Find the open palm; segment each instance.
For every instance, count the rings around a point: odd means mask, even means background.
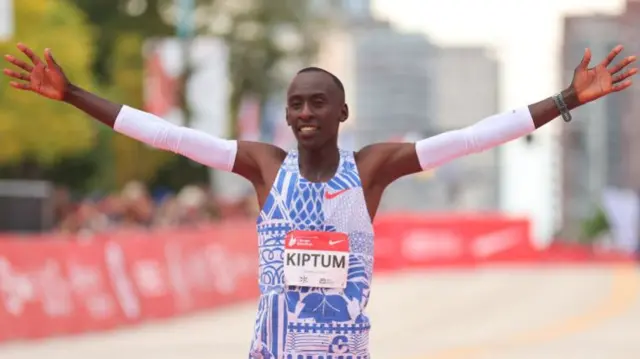
[[[31,64],[25,62],[11,55],[5,55],[6,60],[23,71],[18,72],[10,69],[4,69],[4,74],[19,81],[13,81],[9,84],[16,89],[31,91],[48,98],[56,100],[63,100],[66,91],[69,85],[69,82],[60,66],[55,61],[49,49],[45,50],[45,55],[46,63],[41,60],[30,48],[22,44],[18,44],[18,49],[26,55],[30,60]]]
[[[603,61],[594,67],[589,68],[589,64],[591,59],[591,51],[586,49],[582,60],[575,70],[573,79],[571,85],[575,93],[580,104],[584,104],[614,92],[622,91],[632,85],[630,78],[638,72],[636,68],[627,69],[627,66],[636,60],[636,56],[628,56],[615,66],[610,66],[614,59],[624,48],[620,45],[614,48]]]

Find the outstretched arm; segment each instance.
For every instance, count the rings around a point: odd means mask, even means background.
[[[4,69],[5,74],[19,81],[11,82],[11,86],[17,89],[34,92],[42,96],[67,103],[81,110],[102,123],[127,136],[159,149],[175,152],[207,166],[225,171],[232,171],[248,179],[255,184],[264,183],[265,167],[282,156],[282,150],[267,144],[222,139],[193,129],[174,125],[152,114],[110,101],[70,83],[61,67],[55,61],[49,49],[45,50],[45,63],[27,46],[19,44],[18,48],[31,60],[30,64],[10,55],[5,56],[6,60],[24,71],[20,72]]]
[[[360,154],[365,167],[374,169],[375,176],[370,183],[383,187],[403,176],[434,168],[457,158],[489,149],[530,133],[561,115],[555,100],[551,97],[528,106],[488,117],[473,125],[459,130],[451,131],[413,143],[392,143],[371,145],[363,149]],[[559,94],[569,110],[595,100],[612,92],[622,91],[631,85],[630,77],[638,73],[636,68],[623,70],[635,60],[635,56],[628,57],[615,66],[608,67],[614,59],[622,50],[622,46],[618,46],[596,67],[588,69],[591,53],[587,48],[582,61],[576,69],[572,83],[568,88]]]

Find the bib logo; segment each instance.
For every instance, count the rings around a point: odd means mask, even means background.
[[[294,246],[297,242],[297,241],[296,237],[292,235],[290,239],[289,240],[289,246]]]

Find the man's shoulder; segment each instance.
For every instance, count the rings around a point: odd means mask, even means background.
[[[361,173],[365,176],[369,176],[373,179],[371,183],[376,184],[380,184],[385,187],[392,182],[401,177],[419,170],[416,166],[417,160],[415,148],[415,143],[409,142],[385,142],[368,145],[362,148],[356,155],[356,162]]]
[[[392,142],[381,142],[367,145],[363,147],[359,150],[355,152],[356,160],[379,159],[384,158],[400,148],[407,145],[406,143]]]
[[[239,148],[242,148],[246,151],[257,157],[271,157],[278,160],[282,161],[287,155],[287,151],[273,144],[263,142],[255,141],[251,141],[239,140],[238,143]]]
[[[262,142],[238,140],[238,151],[235,163],[234,171],[248,179],[255,184],[265,183],[274,176],[278,169],[285,159],[287,155],[286,151],[275,145]]]

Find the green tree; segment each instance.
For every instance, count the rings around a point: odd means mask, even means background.
[[[155,36],[169,36],[174,33],[174,29],[162,20],[161,13],[158,11],[166,1],[158,0],[70,0],[83,12],[94,29],[93,34],[95,55],[92,59],[92,68],[99,84],[110,85],[117,68],[111,64],[114,52],[118,51],[119,42],[122,37],[126,37],[132,34],[139,35],[143,38]]]
[[[609,232],[610,226],[607,218],[605,213],[602,208],[598,207],[593,215],[582,222],[581,234],[580,241],[583,243],[593,243],[597,241],[598,237],[605,233]]]
[[[170,21],[165,21],[168,6],[174,1],[158,0],[72,0],[86,15],[94,28],[95,56],[91,63],[98,81],[104,89],[103,93],[111,99],[139,108],[143,108],[143,84],[144,62],[142,55],[142,47],[145,39],[152,37],[173,36],[175,29]],[[135,179],[163,185],[170,181],[170,187],[176,187],[176,179],[166,180],[168,173],[174,173],[173,168],[181,168],[179,178],[188,182],[192,176],[187,175],[193,170],[193,164],[184,164],[185,160],[168,153],[156,150],[123,136],[107,131],[100,131],[101,145],[103,149],[100,164],[101,187],[120,187],[127,182]],[[210,2],[208,0],[196,0],[196,5],[200,6]],[[198,177],[206,176],[206,171],[199,170]]]
[[[230,76],[233,92],[230,97],[230,136],[236,137],[236,121],[239,106],[244,94],[254,94],[264,101],[273,92],[281,89],[283,85],[283,64],[293,61],[305,62],[313,56],[317,43],[314,30],[317,23],[308,8],[309,1],[289,0],[266,1],[213,0],[195,0],[198,15],[195,25],[195,34],[220,36],[225,39],[230,49]],[[175,24],[175,12],[171,12],[171,6],[175,4],[175,0],[71,0],[85,13],[93,28],[95,56],[92,61],[92,67],[101,85],[107,89],[106,93],[112,98],[137,107],[142,107],[143,60],[141,48],[145,39],[152,37],[172,36],[176,33]],[[150,149],[120,136],[101,133],[101,138],[112,137],[108,142],[102,142],[102,146],[110,153],[101,164],[102,179],[110,178],[110,183],[120,186],[132,178],[175,187],[182,181],[200,180],[207,177],[207,171],[186,160]],[[179,180],[173,177],[172,173],[180,173]],[[188,114],[188,110],[183,103],[183,110]],[[160,169],[156,177],[152,175]]]
[[[177,189],[188,183],[193,182],[192,167],[187,160],[168,152],[157,150],[137,141],[104,128],[101,132],[101,140],[100,175],[101,182],[99,187],[106,188],[120,188],[132,179]],[[107,70],[110,75],[110,84],[104,91],[105,95],[112,100],[140,108],[144,107],[143,92],[143,63],[142,50],[144,39],[143,35],[133,32],[124,32],[114,45]],[[174,170],[180,168],[179,172]]]
[[[216,0],[196,0],[197,14],[194,27],[196,34],[219,36],[224,38],[230,49],[230,77],[232,85],[232,93],[230,97],[230,122],[231,136],[236,137],[236,122],[238,109],[245,94],[253,94],[263,101],[272,93],[281,89],[284,85],[283,72],[291,71],[285,64],[306,63],[314,56],[318,42],[317,27],[323,23],[311,12],[310,1],[294,0],[262,1]],[[94,62],[94,69],[104,84],[112,84],[115,68],[109,65],[119,38],[127,33],[139,34],[144,38],[156,36],[172,36],[176,33],[173,6],[176,0],[73,0],[86,14],[96,29],[96,56]]]
[[[95,128],[92,122],[88,121],[85,115],[64,104],[53,101],[45,101],[28,93],[13,90],[9,86],[6,78],[0,84],[0,132],[0,164],[17,168],[30,168],[28,176],[35,177],[42,175],[42,169],[50,167],[62,158],[77,155],[91,150],[95,143]],[[31,0],[15,1],[16,23],[16,31],[15,38],[41,51],[46,47],[54,48],[57,60],[64,63],[70,77],[76,82],[87,86],[92,84],[90,65],[92,54],[91,34],[81,12],[66,0],[53,1]],[[0,52],[18,55],[14,41],[0,42]],[[14,175],[21,176],[20,169]]]

